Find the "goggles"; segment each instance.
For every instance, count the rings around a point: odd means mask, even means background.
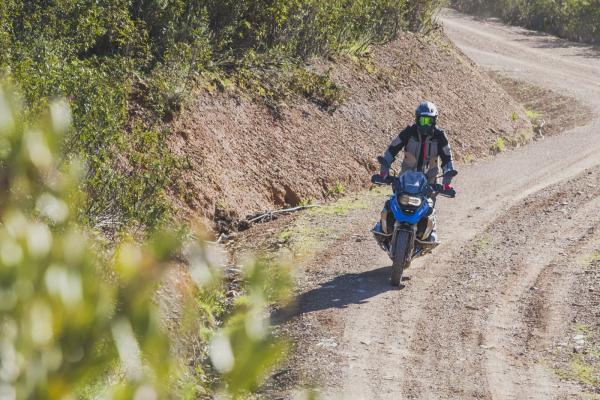
[[[418,118],[418,122],[419,126],[432,126],[434,123],[434,117],[426,116],[421,116]]]

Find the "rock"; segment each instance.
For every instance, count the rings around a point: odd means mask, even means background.
[[[334,348],[338,346],[339,345],[335,342],[334,338],[324,338],[316,345],[320,347],[330,348]]]
[[[582,347],[585,343],[585,336],[580,334],[573,337],[573,338],[577,346],[578,347]]]
[[[282,205],[285,203],[286,191],[284,187],[280,184],[277,184],[273,183],[271,189],[272,200],[274,204],[278,205]]]

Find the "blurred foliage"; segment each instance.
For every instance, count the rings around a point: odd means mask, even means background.
[[[498,16],[510,23],[525,26],[529,28],[554,34],[564,38],[583,42],[600,43],[600,0],[451,0],[451,5],[462,11],[478,13],[486,15]]]
[[[168,151],[169,123],[180,109],[196,79],[215,76],[256,90],[260,97],[274,104],[290,93],[300,94],[331,111],[342,101],[343,94],[328,75],[306,70],[303,64],[309,57],[336,54],[365,55],[370,45],[392,40],[400,30],[428,30],[438,0],[259,0],[1,0],[0,5],[0,79],[19,88],[22,98],[0,93],[0,397],[23,399],[106,398],[164,398],[177,387],[177,398],[209,397],[216,391],[234,398],[256,389],[269,370],[285,355],[286,342],[272,335],[265,310],[269,304],[288,300],[290,280],[285,270],[258,260],[245,270],[245,293],[229,307],[224,300],[223,283],[202,242],[189,242],[189,235],[161,230],[170,213],[166,189],[177,189],[177,174],[186,164]],[[155,296],[158,285],[171,263],[185,256],[193,281],[176,327],[167,334]],[[141,245],[124,234],[116,245],[107,246],[99,239],[98,230],[108,233],[137,226],[149,232],[147,241]],[[183,338],[195,344],[193,352]]]
[[[285,357],[288,346],[286,341],[281,338],[274,338],[270,333],[268,321],[265,317],[265,311],[270,304],[287,304],[290,300],[292,282],[290,271],[280,265],[270,264],[262,259],[247,265],[244,271],[245,289],[247,294],[236,299],[234,309],[224,328],[211,339],[209,350],[211,360],[216,370],[222,374],[223,378],[220,389],[235,398],[239,398],[258,389],[260,384],[280,361]]]
[[[22,89],[29,114],[37,114],[55,97],[67,98],[72,108],[74,128],[67,136],[65,154],[78,156],[85,162],[87,205],[79,213],[92,226],[115,232],[124,226],[156,227],[168,217],[167,187],[177,187],[177,173],[186,163],[170,155],[167,144],[168,123],[180,109],[195,79],[204,74],[249,74],[257,68],[286,65],[293,72],[308,57],[338,52],[362,55],[371,43],[381,43],[393,39],[401,29],[427,29],[439,0],[291,0],[195,0],[1,0],[0,6],[0,77],[7,76]],[[334,108],[341,98],[327,76],[307,72],[291,74],[271,84],[256,85],[258,97],[276,102],[278,96],[294,92],[307,97],[328,109]],[[261,82],[262,74],[254,74],[253,81]],[[270,90],[275,85],[282,90]]]
[[[63,161],[58,155],[66,133],[70,130],[71,114],[67,102],[52,102],[41,118],[26,123],[20,99],[0,89],[0,292],[0,397],[10,399],[112,398],[117,399],[196,398],[220,391],[224,396],[236,398],[257,388],[264,377],[285,354],[286,343],[272,335],[265,310],[270,303],[288,301],[290,280],[286,269],[261,262],[249,263],[244,278],[246,295],[239,297],[230,311],[226,309],[221,294],[222,280],[205,244],[179,232],[156,231],[142,244],[128,238],[122,239],[109,254],[96,234],[80,227],[75,218],[79,196],[79,183],[83,170],[76,160]],[[173,263],[186,259],[192,281],[186,288],[178,288],[180,312],[177,331],[208,349],[197,354],[194,360],[182,358],[175,348],[180,339],[167,333],[156,297],[157,287]]]

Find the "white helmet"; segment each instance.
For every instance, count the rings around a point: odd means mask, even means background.
[[[436,125],[438,114],[438,110],[435,104],[427,101],[422,101],[419,105],[416,110],[416,122],[417,128],[420,134],[428,135],[433,134]]]

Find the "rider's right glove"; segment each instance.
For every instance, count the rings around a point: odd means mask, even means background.
[[[389,175],[389,170],[390,168],[388,164],[382,163],[380,167],[380,172],[379,174],[382,179],[386,179]]]
[[[380,172],[379,174],[381,178],[385,180],[389,175],[391,165],[394,160],[390,153],[386,152],[387,153],[383,156],[378,156],[377,159],[380,165]]]

